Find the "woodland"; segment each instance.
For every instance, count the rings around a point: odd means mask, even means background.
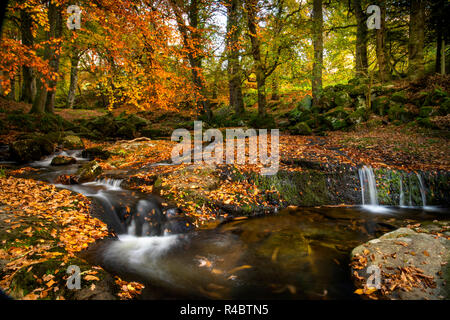
[[[450,76],[449,1],[441,0],[13,0],[5,2],[0,39],[0,287],[8,298],[29,300],[230,299],[450,299],[450,183]],[[260,169],[268,165],[259,159],[256,163],[177,163],[173,162],[174,130],[183,128],[193,135],[196,121],[203,123],[200,139],[209,128],[226,135],[227,128],[254,129],[279,130],[279,140],[270,139],[267,149],[279,148],[278,172],[261,176]],[[373,285],[368,267],[377,265],[380,281]],[[245,136],[243,156],[252,154]]]

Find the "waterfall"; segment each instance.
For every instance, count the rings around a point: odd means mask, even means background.
[[[400,180],[400,190],[399,201],[399,205],[400,207],[404,207],[405,206],[404,199],[403,182],[403,178],[401,175]]]
[[[425,207],[426,205],[426,197],[424,183],[422,177],[419,173],[416,172],[416,176],[417,176],[419,182],[420,192],[422,200],[422,206]]]
[[[361,186],[362,200],[362,204],[366,206],[365,196],[367,192],[368,195],[369,205],[378,206],[378,197],[375,178],[373,170],[371,167],[364,166],[358,170]]]

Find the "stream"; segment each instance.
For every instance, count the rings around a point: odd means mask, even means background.
[[[91,198],[100,209],[99,217],[117,234],[117,239],[105,239],[92,246],[86,255],[91,262],[102,266],[105,270],[126,280],[143,282],[146,286],[141,298],[146,299],[182,298],[243,299],[360,299],[353,293],[355,289],[350,276],[349,256],[352,249],[369,240],[408,224],[421,223],[425,224],[434,220],[448,220],[449,209],[427,206],[425,202],[420,206],[415,206],[400,195],[401,202],[399,206],[380,206],[377,201],[375,180],[370,168],[364,167],[359,170],[363,203],[361,206],[350,206],[289,208],[281,210],[278,214],[231,220],[209,228],[195,229],[189,218],[181,216],[176,208],[164,206],[164,199],[121,187],[122,180],[105,178],[92,182],[73,185],[56,184],[57,177],[62,174],[74,174],[79,166],[88,160],[81,157],[80,149],[58,153],[28,165],[35,167],[38,171],[27,173],[28,177],[48,182],[60,188],[66,188]],[[51,159],[57,155],[68,155],[76,158],[78,163],[64,166],[50,166]],[[422,187],[424,193],[423,181],[418,178]]]

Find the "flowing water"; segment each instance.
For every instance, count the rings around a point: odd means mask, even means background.
[[[285,209],[274,215],[227,221],[209,228],[194,229],[189,218],[183,217],[176,208],[164,206],[161,198],[120,187],[123,180],[107,178],[77,185],[56,185],[88,196],[98,205],[100,218],[118,235],[117,239],[103,240],[91,247],[85,256],[94,263],[99,264],[106,270],[127,280],[140,281],[147,286],[141,298],[209,298],[232,299],[353,299],[358,297],[353,294],[354,288],[350,275],[349,256],[352,249],[365,242],[408,223],[448,220],[448,210],[426,210],[426,188],[420,175],[415,176],[415,185],[411,182],[404,186],[404,181],[410,181],[411,175],[402,180],[399,207],[379,206],[375,175],[370,167],[364,167],[359,170],[363,206],[343,207],[322,207]],[[80,158],[78,151],[65,153],[78,156],[78,164],[56,167],[50,165],[51,157],[31,164],[40,171],[28,174],[33,178],[54,183],[59,175],[75,173],[80,164],[88,160]],[[403,207],[405,198],[404,191],[419,187],[422,200],[421,206]],[[407,196],[413,199],[411,190]]]

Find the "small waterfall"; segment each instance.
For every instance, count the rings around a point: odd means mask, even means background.
[[[426,197],[424,184],[422,176],[418,173],[416,171],[416,175],[417,177],[419,182],[420,192],[422,200],[422,206],[425,207],[426,205]]]
[[[121,188],[120,186],[123,180],[124,179],[116,179],[108,178],[104,178],[91,182],[85,183],[85,185],[100,185],[106,187],[106,189],[111,190],[121,190]]]
[[[399,205],[400,207],[404,207],[405,206],[404,199],[403,182],[403,178],[401,175],[400,180],[400,190],[399,201]]]
[[[367,193],[369,202],[366,204],[377,206],[378,204],[378,197],[375,178],[373,170],[371,167],[364,166],[358,170],[361,185],[362,201],[362,205],[366,205],[365,197]]]

